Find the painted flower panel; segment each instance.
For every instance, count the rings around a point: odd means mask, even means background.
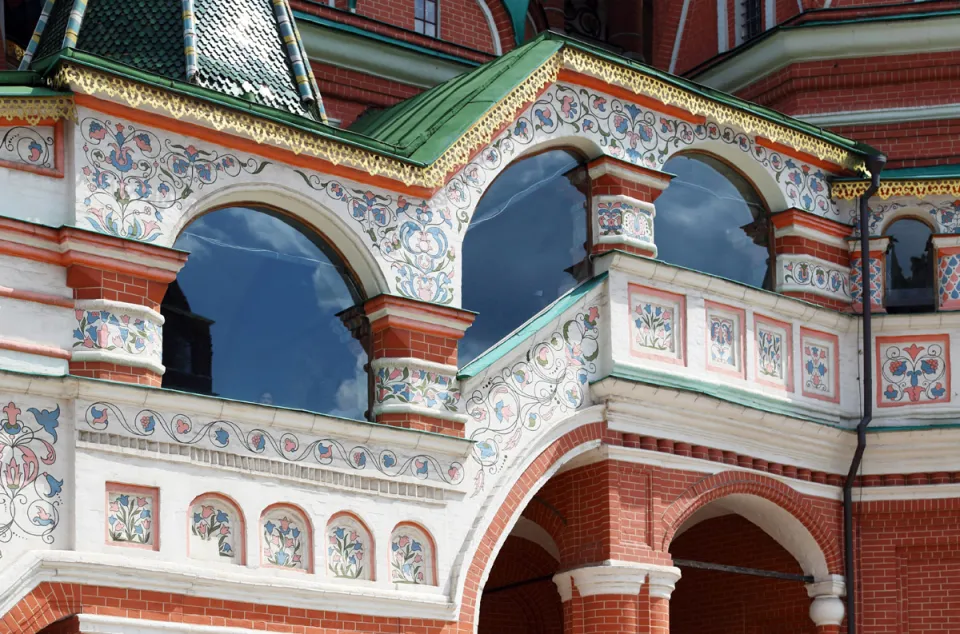
[[[371,580],[374,564],[372,554],[370,550],[372,543],[369,533],[361,523],[348,516],[341,516],[332,520],[327,529],[327,568],[332,576],[339,578]]]
[[[683,312],[683,297],[640,287],[631,287],[629,295],[631,310],[631,349],[635,355],[665,359],[675,363],[683,361],[683,342],[682,338]]]
[[[262,560],[265,565],[275,567],[300,570],[309,570],[309,559],[310,547],[306,521],[294,509],[284,508],[278,508],[268,512],[261,519]]]
[[[790,366],[792,357],[791,342],[791,332],[789,324],[773,320],[757,315],[755,319],[755,370],[757,382],[779,388],[792,389],[792,375]]]
[[[877,404],[881,407],[909,405],[921,405],[951,401],[949,359],[948,355],[949,335],[926,336],[918,335],[911,337],[877,337],[878,367],[880,382]]]
[[[743,361],[743,350],[744,346],[743,335],[744,311],[739,309],[707,301],[706,306],[707,349],[706,354],[706,364],[709,371],[738,376],[743,379],[744,366]]]
[[[838,349],[838,336],[801,328],[800,338],[801,352],[802,393],[808,397],[835,402],[839,402]]]
[[[395,583],[422,585],[433,585],[433,552],[428,540],[421,530],[409,526],[403,526],[395,530],[391,538],[391,581]]]
[[[238,511],[231,505],[216,497],[211,497],[194,504],[190,511],[190,556],[195,559],[214,560],[240,564],[242,540],[241,525]]]
[[[151,546],[155,544],[156,529],[155,523],[156,513],[156,492],[150,493],[137,489],[114,489],[107,492],[107,531],[109,540],[113,543],[136,545]]]

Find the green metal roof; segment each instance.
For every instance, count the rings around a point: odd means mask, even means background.
[[[947,165],[927,166],[884,170],[881,175],[881,181],[902,180],[927,180],[956,179],[960,178],[960,164],[951,164]],[[838,178],[837,181],[860,181],[865,180],[862,178]]]
[[[318,118],[319,114],[308,104],[320,102],[320,96],[313,83],[311,100],[305,100],[301,94],[288,45],[283,40],[272,0],[192,0],[198,69],[189,80],[195,85],[307,118]],[[79,20],[79,32],[74,50],[164,78],[187,82],[188,72],[184,38],[185,21],[183,0],[88,0]],[[58,0],[44,29],[29,68],[43,71],[58,60],[71,46],[63,41],[73,0]]]

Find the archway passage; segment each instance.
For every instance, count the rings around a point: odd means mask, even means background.
[[[675,563],[681,567],[682,575],[671,598],[670,634],[816,634],[817,630],[809,615],[810,603],[802,578],[804,570],[787,550],[763,530],[740,515],[725,511],[721,504],[708,505],[688,520],[687,527],[673,541],[670,551]],[[705,563],[776,573],[793,579],[748,574],[744,571],[706,569],[685,565],[684,561]]]
[[[563,609],[560,597],[552,578],[558,569],[559,562],[541,546],[525,538],[511,535],[505,542],[495,562],[481,598],[478,634],[561,634],[563,630]]]

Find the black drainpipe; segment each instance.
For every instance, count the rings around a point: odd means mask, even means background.
[[[861,248],[861,290],[863,333],[863,370],[861,379],[863,391],[863,416],[857,426],[857,446],[848,471],[843,490],[844,541],[847,620],[847,634],[856,634],[856,585],[854,563],[852,500],[852,490],[855,478],[858,472],[866,446],[866,429],[872,419],[873,399],[871,299],[869,269],[869,199],[879,188],[880,174],[886,162],[886,156],[880,154],[867,157],[867,167],[871,174],[871,184],[859,199],[859,225]]]

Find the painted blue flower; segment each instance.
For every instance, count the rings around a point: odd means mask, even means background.
[[[884,392],[885,397],[890,400],[895,400],[899,393],[892,385],[889,385]]]
[[[229,522],[229,516],[221,510],[217,510],[215,520],[218,523],[225,523]]]
[[[229,440],[229,433],[225,430],[219,427],[215,432],[214,436],[217,443],[221,445],[226,445]]]
[[[230,553],[232,552],[232,548],[230,544],[226,542],[224,542],[221,546],[221,551],[224,553]]]
[[[422,547],[420,543],[416,541],[412,541],[411,551],[415,552],[419,552],[422,551]]]
[[[284,551],[280,551],[276,553],[276,558],[277,564],[282,566],[285,565],[289,557]]]
[[[145,510],[141,510],[140,514],[141,518],[148,519],[152,516],[151,511],[149,510],[143,509]]]
[[[265,523],[264,528],[267,534],[271,534],[273,533],[276,526],[272,522],[268,521],[269,522]]]
[[[389,468],[393,467],[396,463],[396,459],[392,455],[386,454],[382,456],[382,463],[385,468]]]
[[[345,534],[345,529],[341,527],[338,527],[334,532],[337,539],[343,539]]]
[[[127,507],[129,504],[129,496],[127,495],[123,495],[119,496],[118,501],[121,506]]]
[[[641,113],[641,109],[637,106],[633,104],[628,104],[624,106],[624,110],[629,114],[632,119],[636,120]]]
[[[202,521],[202,517],[200,513],[194,513],[193,520],[194,523],[199,523]]]
[[[44,476],[47,482],[50,489],[49,493],[45,494],[48,498],[51,498],[62,492],[63,480],[57,480],[55,477],[48,473],[43,473]]]
[[[143,526],[141,525],[137,525],[134,531],[135,533],[139,535],[143,535]]]

